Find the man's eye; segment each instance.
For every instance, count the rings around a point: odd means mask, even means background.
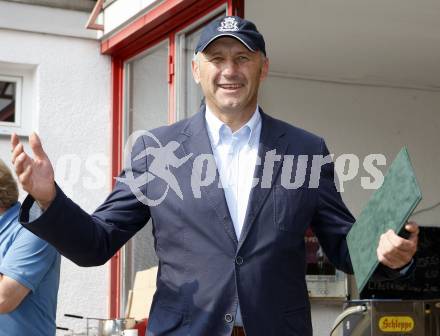
[[[249,61],[249,58],[246,56],[239,56],[238,59],[239,62],[245,62]]]
[[[213,59],[212,57],[210,61],[214,63],[219,63],[223,61],[223,58],[221,57],[214,57]]]

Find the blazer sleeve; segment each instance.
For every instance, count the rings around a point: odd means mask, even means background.
[[[344,203],[341,196],[336,187],[335,182],[335,177],[334,164],[332,161],[321,166],[320,178],[318,188],[318,203],[316,211],[311,223],[311,226],[326,254],[330,261],[339,269],[347,273],[353,273],[350,257],[346,240],[346,236],[355,220],[355,219]],[[321,155],[325,157],[330,154],[325,143],[321,138]]]
[[[23,226],[38,236],[52,244],[60,253],[80,266],[95,266],[104,264],[110,258],[138,231],[147,223],[150,218],[149,207],[142,200],[142,195],[146,195],[146,184],[138,186],[133,193],[134,179],[143,179],[147,171],[147,159],[146,155],[141,159],[134,159],[145,150],[145,142],[143,138],[139,138],[134,145],[131,152],[131,167],[123,170],[118,179],[113,190],[104,202],[91,216],[66,196],[60,188],[56,186],[57,194],[50,207],[34,220],[29,220],[29,213],[35,202],[30,195],[26,198],[20,210],[19,220]],[[120,182],[127,178],[131,183],[132,188],[125,182]]]

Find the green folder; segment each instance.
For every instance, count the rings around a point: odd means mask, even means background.
[[[347,236],[347,241],[359,293],[360,294],[379,264],[377,257],[376,251],[381,234],[385,233],[388,229],[392,229],[396,232],[401,233],[404,231],[404,226],[411,214],[422,198],[421,192],[416,179],[406,146],[398,154],[392,163],[385,177],[382,185],[372,196],[349,232]]]

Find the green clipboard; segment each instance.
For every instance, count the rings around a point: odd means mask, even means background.
[[[422,196],[406,147],[404,147],[398,154],[392,163],[385,177],[382,186],[377,190],[374,193],[347,235],[347,241],[358,290],[360,294],[379,264],[377,257],[376,251],[381,234],[385,233],[388,229],[392,229],[396,232],[400,233],[404,230],[404,226],[411,214],[422,198]]]

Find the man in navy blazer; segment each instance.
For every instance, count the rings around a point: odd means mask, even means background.
[[[269,116],[257,105],[258,88],[268,71],[269,66],[263,38],[253,23],[236,17],[227,17],[216,20],[205,28],[196,49],[192,67],[195,80],[201,85],[206,101],[199,113],[188,119],[135,136],[129,159],[112,192],[101,206],[90,216],[68,198],[54,182],[53,168],[36,134],[29,137],[34,159],[27,155],[17,137],[12,137],[14,165],[23,187],[29,194],[21,209],[20,220],[24,226],[55,246],[63,255],[82,266],[102,265],[151,218],[159,266],[156,291],[150,314],[148,335],[182,335],[207,336],[246,335],[251,336],[312,335],[310,308],[305,278],[305,229],[312,227],[329,259],[339,269],[351,274],[352,268],[346,242],[346,235],[354,221],[335,186],[333,164],[328,159],[328,151],[322,138]],[[416,225],[406,225],[411,237],[404,240],[391,231],[382,235],[377,251],[384,275],[407,265],[416,251],[418,229]]]

